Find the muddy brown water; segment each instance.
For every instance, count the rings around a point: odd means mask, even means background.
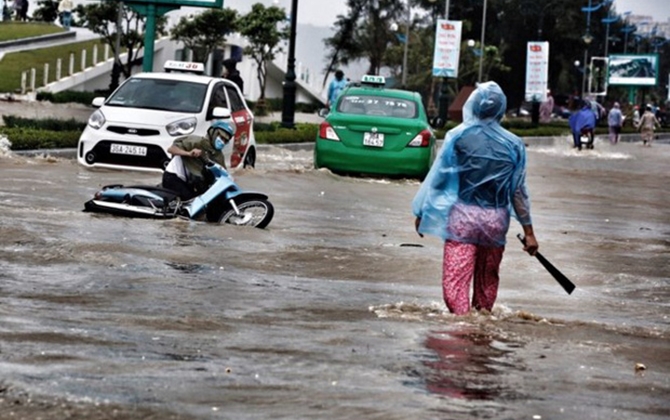
[[[670,246],[669,145],[660,143],[646,149],[637,143],[597,144],[594,151],[573,152],[567,139],[557,139],[553,145],[529,147],[529,186],[540,251],[578,286],[569,297],[535,259],[523,253],[515,236],[522,229],[513,221],[502,269],[501,291],[493,313],[456,317],[446,313],[440,290],[441,245],[437,239],[416,237],[409,204],[419,185],[417,181],[342,177],[311,167],[311,152],[270,148],[261,152],[257,169],[235,173],[243,188],[267,192],[277,211],[266,231],[177,220],[139,220],[84,213],[83,204],[100,186],[111,183],[158,183],[158,174],[85,170],[69,159],[0,155],[0,418],[285,419],[662,419],[670,418]]]

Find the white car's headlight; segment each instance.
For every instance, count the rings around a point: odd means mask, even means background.
[[[192,117],[186,119],[174,122],[166,126],[167,133],[172,136],[181,136],[188,135],[194,132],[197,124],[196,118]]]
[[[99,129],[105,124],[106,120],[103,113],[99,110],[97,110],[89,117],[88,121],[88,125],[92,128],[97,130]]]

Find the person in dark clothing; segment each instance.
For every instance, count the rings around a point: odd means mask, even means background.
[[[240,72],[236,68],[237,61],[231,58],[223,60],[223,77],[235,83],[239,88],[242,93],[244,93],[244,82],[240,75]]]
[[[174,191],[183,200],[189,200],[205,191],[202,189],[207,187],[204,172],[206,162],[201,158],[206,157],[216,162],[225,168],[225,161],[222,151],[224,147],[233,137],[236,130],[231,123],[224,121],[215,121],[207,131],[207,136],[203,137],[194,135],[177,138],[167,150],[173,156],[165,170],[162,181],[162,187]]]

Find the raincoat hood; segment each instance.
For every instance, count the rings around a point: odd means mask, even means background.
[[[466,102],[463,109],[464,119],[464,123],[472,123],[476,119],[501,121],[506,109],[506,97],[502,90],[496,82],[487,82],[479,84],[474,92],[470,96]]]

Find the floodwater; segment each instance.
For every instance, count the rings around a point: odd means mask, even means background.
[[[416,236],[409,205],[419,185],[416,181],[341,177],[311,167],[311,152],[271,148],[260,152],[258,168],[235,173],[241,187],[268,193],[277,213],[266,231],[177,220],[158,221],[122,218],[81,212],[84,204],[100,186],[111,183],[159,183],[158,174],[85,170],[67,158],[0,156],[0,393],[15,396],[0,399],[0,418],[41,418],[248,419],[665,419],[670,418],[670,144],[655,143],[650,149],[631,142],[612,146],[600,140],[594,151],[573,152],[566,137],[548,145],[528,147],[529,184],[540,251],[578,286],[568,296],[534,257],[524,254],[515,236],[522,229],[513,221],[501,273],[501,287],[494,313],[456,317],[446,313],[440,289],[441,245],[437,239]]]

